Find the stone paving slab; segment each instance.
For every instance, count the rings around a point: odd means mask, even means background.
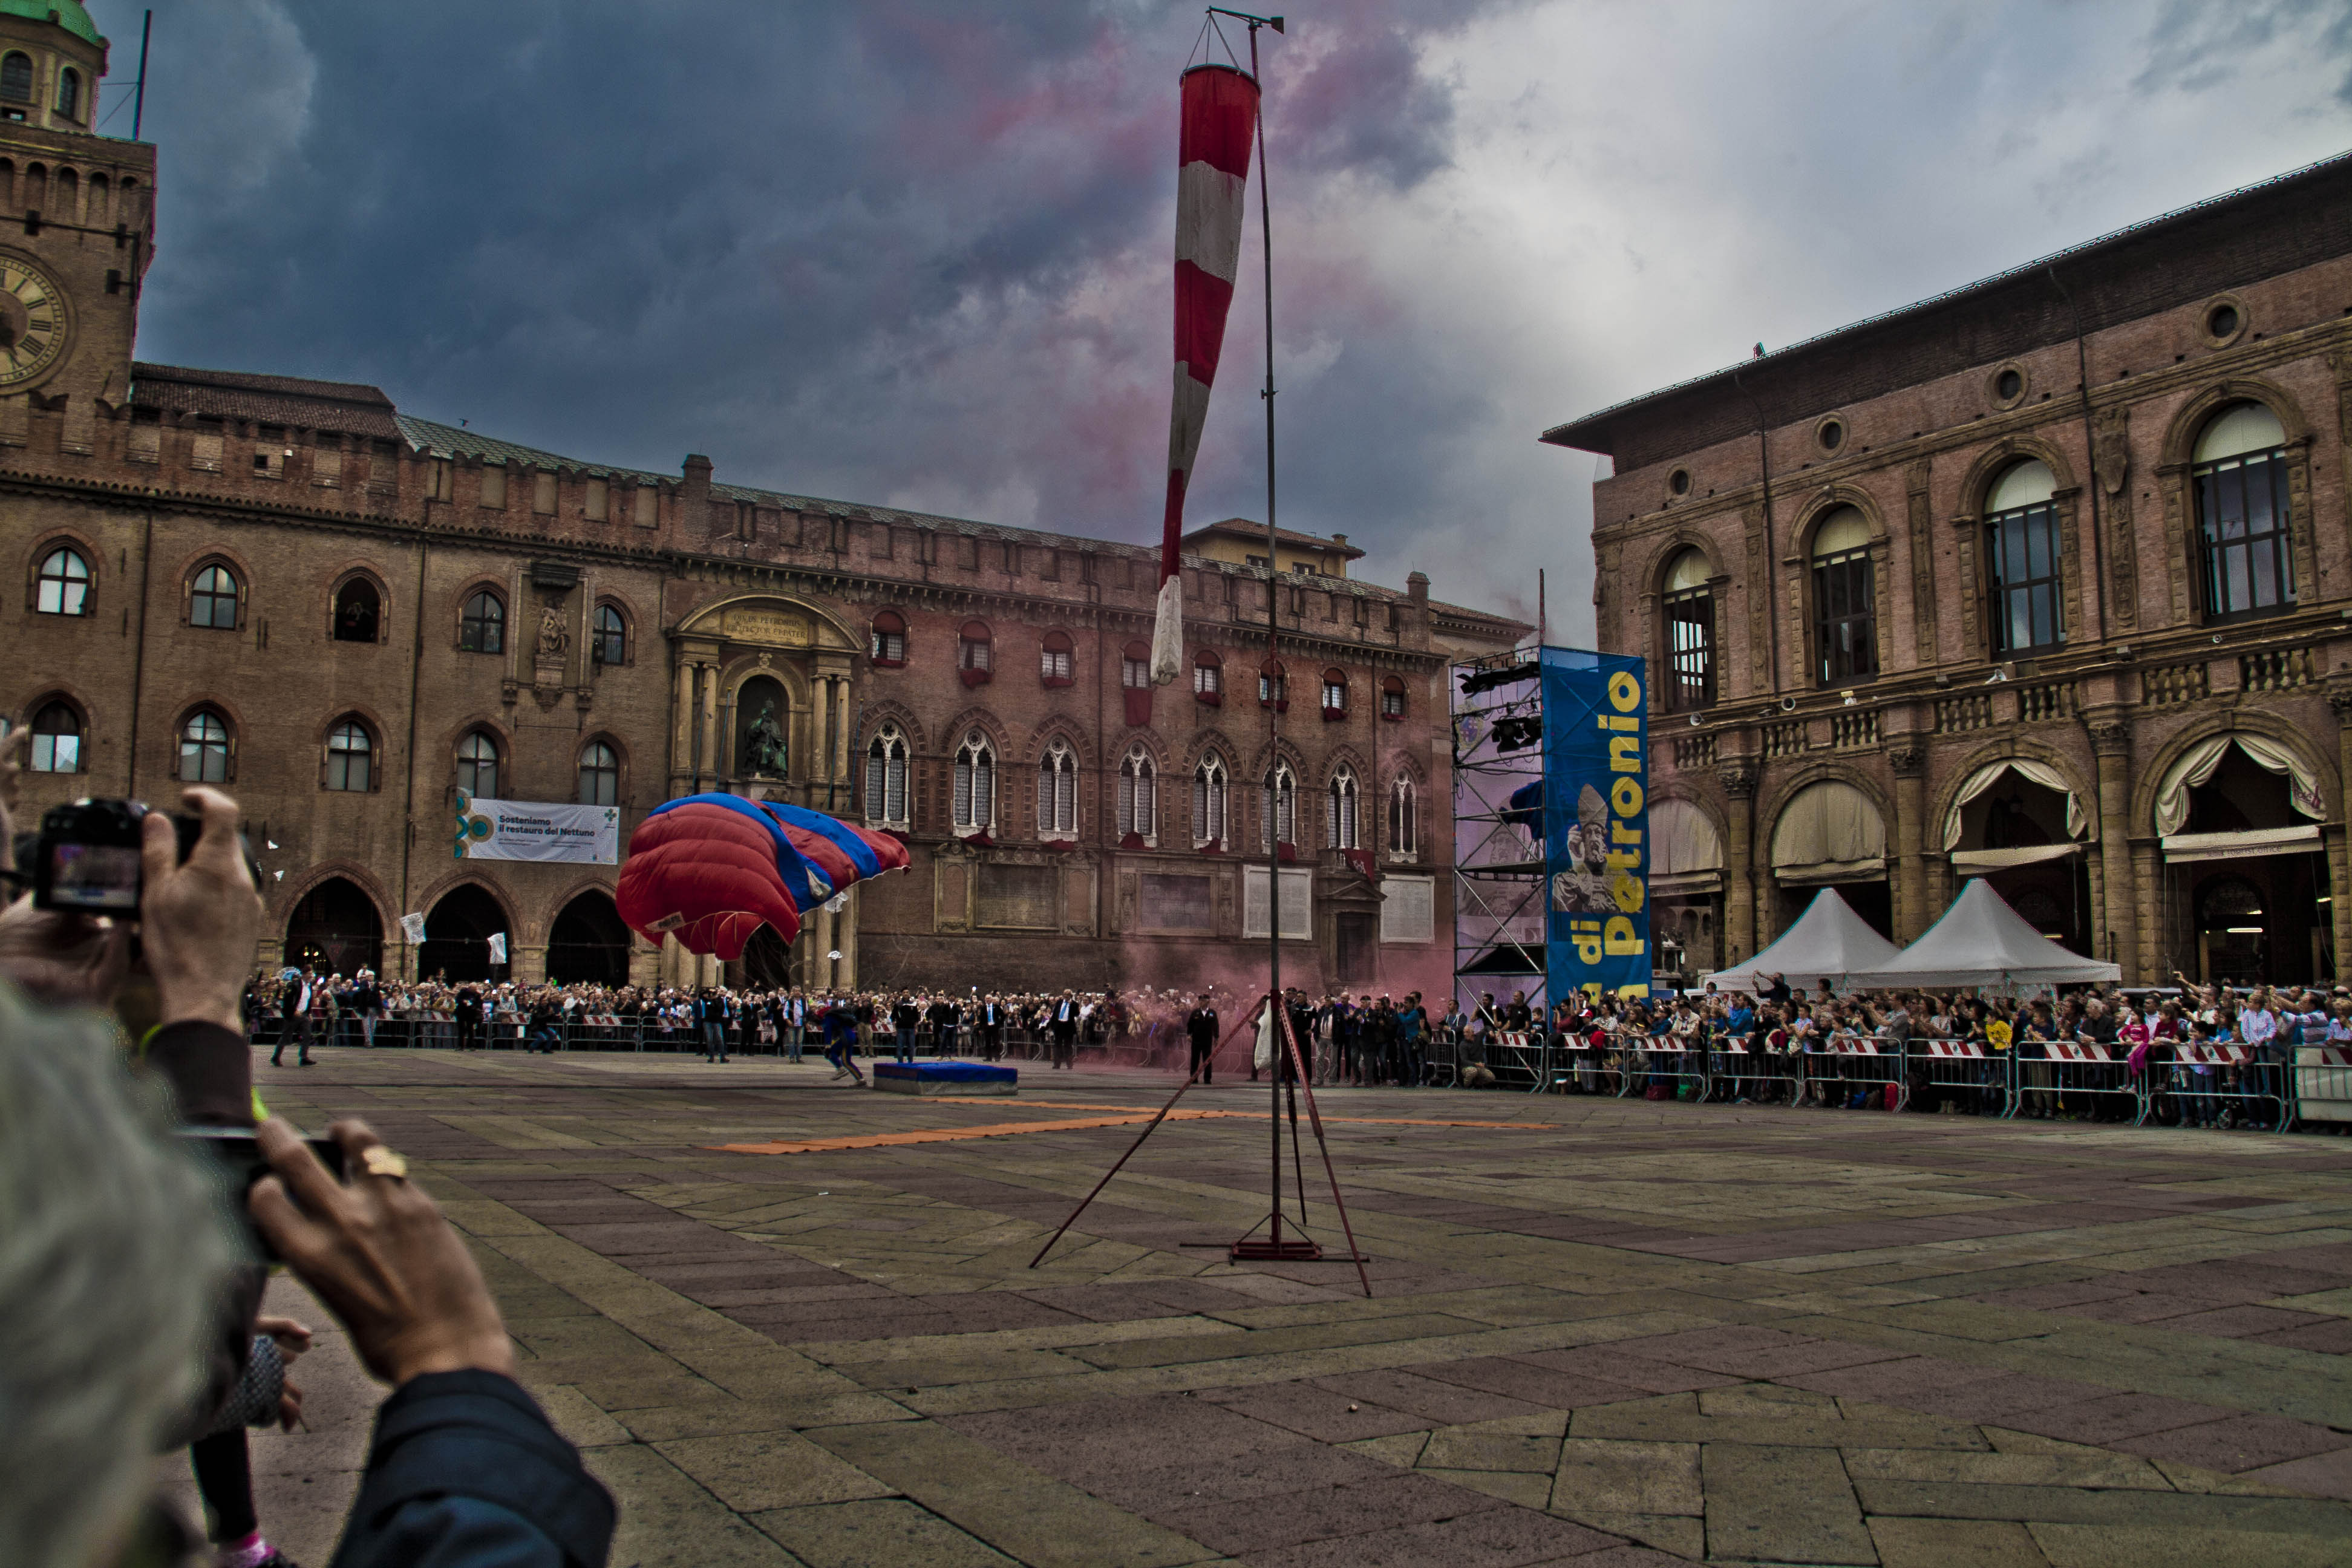
[[[1194,1090],[1208,1117],[1165,1125],[1040,1268],[1030,1258],[1133,1134],[1093,1123],[1165,1096],[1151,1076],[1084,1071],[1023,1092],[1019,1134],[922,1142],[899,1136],[1013,1120],[832,1085],[824,1067],[637,1057],[342,1050],[308,1070],[259,1068],[264,1097],[305,1127],[358,1113],[400,1147],[467,1237],[509,1319],[524,1380],[623,1502],[616,1564],[1333,1564],[1645,1567],[1691,1561],[1994,1568],[2352,1561],[2352,1150],[2327,1140],[1438,1091],[1327,1090],[1322,1105],[1374,1295],[1344,1262],[1234,1267],[1215,1246],[1265,1217],[1263,1086]],[[325,1561],[362,1459],[373,1389],[332,1333],[297,1375],[312,1387],[311,1432],[253,1438],[264,1522],[301,1560]],[[836,1145],[782,1155],[727,1152],[725,1145]],[[1330,1230],[1328,1194],[1309,1186],[1311,1226]]]

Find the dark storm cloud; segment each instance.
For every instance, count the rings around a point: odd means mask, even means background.
[[[1156,528],[1168,417],[1176,79],[1201,25],[1197,5],[1149,0],[844,4],[546,0],[366,5],[270,0],[163,0],[145,131],[163,158],[157,262],[142,307],[142,354],[153,359],[378,383],[409,410],[584,458],[674,471],[687,451],[709,452],[724,479],[1136,540]],[[1950,286],[2341,147],[2352,27],[2347,4],[1689,4],[1356,0],[1299,7],[1286,37],[1266,39],[1285,522],[1356,537],[1379,581],[1427,568],[1441,595],[1532,611],[1534,570],[1549,568],[1554,627],[1589,636],[1588,458],[1536,446],[1543,426]],[[1195,477],[1193,516],[1263,515],[1260,307],[1244,284]],[[95,16],[116,41],[110,133],[126,133],[139,8],[100,0]]]

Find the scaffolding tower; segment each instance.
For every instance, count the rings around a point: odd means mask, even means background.
[[[1541,726],[1543,700],[1538,648],[1527,648],[1457,663],[1452,666],[1454,957],[1455,1000],[1465,1015],[1474,1013],[1485,993],[1493,992],[1499,1006],[1521,991],[1538,1019],[1546,1016],[1547,871],[1541,828],[1545,762]]]

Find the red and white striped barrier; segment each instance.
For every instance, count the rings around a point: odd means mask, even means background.
[[[2253,1059],[2251,1047],[2243,1046],[2181,1044],[2176,1047],[2176,1059],[2183,1064],[2219,1066],[2241,1066]]]
[[[2105,1045],[2071,1041],[2044,1041],[2047,1058],[2053,1061],[2098,1065],[2113,1065],[2117,1059]]]
[[[1926,1040],[1916,1042],[1924,1047],[1927,1055],[1934,1058],[1983,1059],[1989,1056],[1986,1047],[1980,1043],[1963,1041]]]

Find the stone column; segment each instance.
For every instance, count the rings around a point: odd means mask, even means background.
[[[2332,900],[2331,906],[2335,972],[2339,982],[2352,973],[2352,845],[2347,845],[2346,829],[2340,828],[2327,838]],[[2339,727],[2339,801],[2352,797],[2352,684],[2329,690],[2329,704]],[[2339,821],[2352,825],[2352,808],[2339,810]]]
[[[846,891],[846,902],[835,927],[837,946],[843,955],[835,970],[845,988],[854,989],[857,984],[858,952],[859,887],[854,886]]]
[[[673,702],[673,732],[669,767],[672,795],[682,794],[692,772],[693,729],[698,667],[681,651],[677,656]]]
[[[1895,839],[1896,868],[1894,904],[1895,939],[1898,945],[1907,945],[1924,932],[1929,923],[1927,869],[1923,851],[1926,810],[1926,752],[1912,737],[1903,737],[1891,743],[1887,754],[1894,775]]]
[[[2152,983],[2157,956],[2152,947],[2157,934],[2136,920],[2130,812],[2131,795],[2129,728],[2123,710],[2109,709],[2085,717],[2096,770],[2098,799],[2098,847],[2102,884],[2095,918],[2095,957],[2117,963],[2123,967],[2126,983]]]
[[[715,663],[704,667],[698,703],[702,726],[698,764],[707,788],[717,788],[721,740],[719,731],[720,669]]]
[[[801,941],[806,949],[806,984],[813,988],[828,988],[834,984],[834,966],[827,956],[834,947],[835,917],[821,905],[810,912],[804,924]]]
[[[1725,924],[1726,964],[1746,961],[1757,952],[1757,900],[1753,866],[1752,828],[1756,772],[1750,764],[1736,761],[1720,764],[1717,774],[1727,796],[1727,816]]]

